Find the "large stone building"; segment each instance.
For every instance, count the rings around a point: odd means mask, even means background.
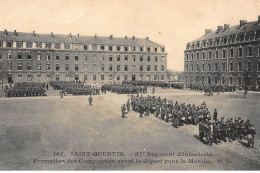
[[[205,35],[191,42],[187,43],[184,53],[185,62],[184,67],[185,76],[184,79],[186,83],[214,84],[235,85],[243,86],[245,81],[254,88],[260,84],[260,16],[258,16],[258,21],[248,22],[244,20],[240,20],[240,24],[235,26],[229,27],[228,23],[223,26],[218,26],[217,30],[213,31],[209,29],[205,29]]]
[[[166,80],[167,56],[165,52],[165,47],[150,40],[149,37],[145,38],[126,37],[120,38],[111,36],[109,37],[91,36],[71,35],[42,34],[38,34],[33,31],[32,33],[12,32],[5,30],[0,32],[0,70],[1,76],[7,75],[2,82],[9,83],[20,81],[48,81],[52,80],[61,81],[84,81],[90,83],[106,83],[121,82],[124,80],[131,80],[162,81]]]

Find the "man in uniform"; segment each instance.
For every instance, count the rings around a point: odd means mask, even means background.
[[[90,107],[92,105],[92,101],[93,101],[91,94],[88,99]]]
[[[123,104],[121,108],[121,113],[122,113],[121,117],[124,118],[125,117],[126,109],[125,104]]]
[[[217,119],[217,114],[218,114],[216,109],[214,109],[213,119],[216,123]]]
[[[126,104],[126,106],[128,113],[130,110],[130,100],[129,98]]]

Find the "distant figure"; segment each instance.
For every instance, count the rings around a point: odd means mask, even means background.
[[[156,93],[155,92],[155,87],[153,86],[152,90],[152,94]]]
[[[217,121],[217,114],[218,114],[216,109],[214,109],[213,119],[216,123]]]
[[[46,89],[48,90],[48,82],[46,85]]]
[[[92,104],[92,99],[93,101],[91,94],[88,99],[90,107]]]
[[[121,108],[121,113],[122,113],[121,117],[124,118],[125,117],[126,109],[125,104],[123,104]]]

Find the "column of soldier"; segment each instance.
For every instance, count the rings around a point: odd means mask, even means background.
[[[243,89],[240,87],[237,88],[236,86],[223,85],[211,84],[203,84],[193,83],[189,83],[185,85],[187,86],[186,87],[191,89],[192,90],[198,90],[202,92],[204,89],[204,91],[207,90],[212,90],[212,92],[233,92],[237,89]]]
[[[129,84],[137,86],[155,86],[160,87],[164,89],[168,89],[170,87],[169,83],[162,81],[123,81],[122,84]]]
[[[55,90],[61,90],[60,93],[62,95],[68,94],[77,95],[99,95],[100,93],[100,89],[96,87],[90,85],[86,85],[83,83],[70,82],[64,81],[51,81],[50,84],[54,89]]]
[[[105,94],[108,90],[109,91],[113,93],[120,94],[134,94],[141,93],[146,94],[147,92],[147,86],[141,87],[142,86],[137,86],[130,84],[105,84],[101,86],[101,92]]]
[[[143,118],[143,116],[150,116],[150,114],[154,114],[155,117],[160,119],[164,121],[172,123],[172,127],[173,126],[177,128],[186,124],[191,124],[195,125],[199,124],[199,139],[204,143],[212,145],[213,142],[218,143],[222,141],[226,142],[228,140],[229,142],[234,141],[238,139],[242,140],[243,139],[247,140],[248,144],[246,145],[253,147],[254,143],[254,139],[255,131],[254,126],[250,123],[249,119],[244,121],[239,117],[234,120],[231,118],[225,121],[223,116],[220,120],[217,117],[217,113],[216,108],[214,112],[213,122],[211,122],[211,115],[206,105],[205,100],[200,106],[190,105],[192,104],[178,103],[177,100],[173,106],[172,100],[163,99],[159,97],[151,96],[143,97],[141,94],[140,98],[137,94],[137,96],[131,96],[131,104],[130,99],[121,107],[122,117],[123,119],[126,113],[130,112],[130,105],[134,111],[139,113],[140,118]],[[213,125],[213,131],[211,130]]]
[[[5,96],[8,97],[20,97],[37,96],[46,96],[45,91],[46,93],[45,84],[44,82],[18,82],[13,85],[15,86],[9,86],[11,87],[6,86],[5,91]]]

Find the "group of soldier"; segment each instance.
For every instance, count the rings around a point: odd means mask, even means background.
[[[161,99],[163,98],[153,96],[149,96],[145,97],[137,95],[136,96],[132,95],[131,98],[131,103],[129,98],[127,103],[123,104],[121,108],[122,118],[130,111],[130,105],[132,108],[132,110],[139,113],[140,118],[143,118],[143,116],[150,116],[150,114],[154,114],[155,117],[167,122],[171,123],[173,127],[177,128],[182,125],[187,124],[199,125],[199,139],[204,142],[211,145],[213,142],[218,143],[222,141],[226,142],[227,140],[232,141],[239,139],[241,140],[244,139],[248,141],[248,145],[253,147],[254,143],[254,139],[255,131],[254,126],[250,123],[249,119],[244,121],[240,118],[234,118],[236,119],[228,118],[225,122],[224,119],[225,116],[218,120],[217,110],[215,108],[213,115],[213,120],[212,120],[210,111],[208,109],[205,101],[199,106],[188,104],[175,102],[174,104],[172,100]]]
[[[70,82],[60,81],[51,81],[50,84],[54,89],[55,90],[61,90],[60,93],[61,97],[64,97],[62,96],[68,94],[77,95],[99,95],[100,93],[100,89],[96,87],[90,85],[86,85],[83,83]]]
[[[129,84],[105,84],[101,86],[101,92],[103,93],[107,93],[105,92],[109,91],[113,93],[120,94],[134,94],[141,93],[146,94],[147,92],[147,86],[137,86]]]
[[[225,85],[219,84],[205,84],[193,83],[190,83],[186,84],[186,87],[191,89],[192,90],[198,90],[202,92],[202,91],[207,92],[211,91],[212,93],[215,92],[233,92],[237,89],[241,90],[242,89],[240,85],[240,87]]]
[[[44,82],[18,82],[13,85],[8,86],[10,87],[6,86],[5,91],[5,96],[8,97],[20,97],[37,96],[46,96],[45,91],[46,93],[45,84]]]
[[[123,81],[122,84],[129,84],[137,86],[151,86],[160,87],[164,89],[166,89],[170,87],[169,83],[168,82],[160,81]]]

